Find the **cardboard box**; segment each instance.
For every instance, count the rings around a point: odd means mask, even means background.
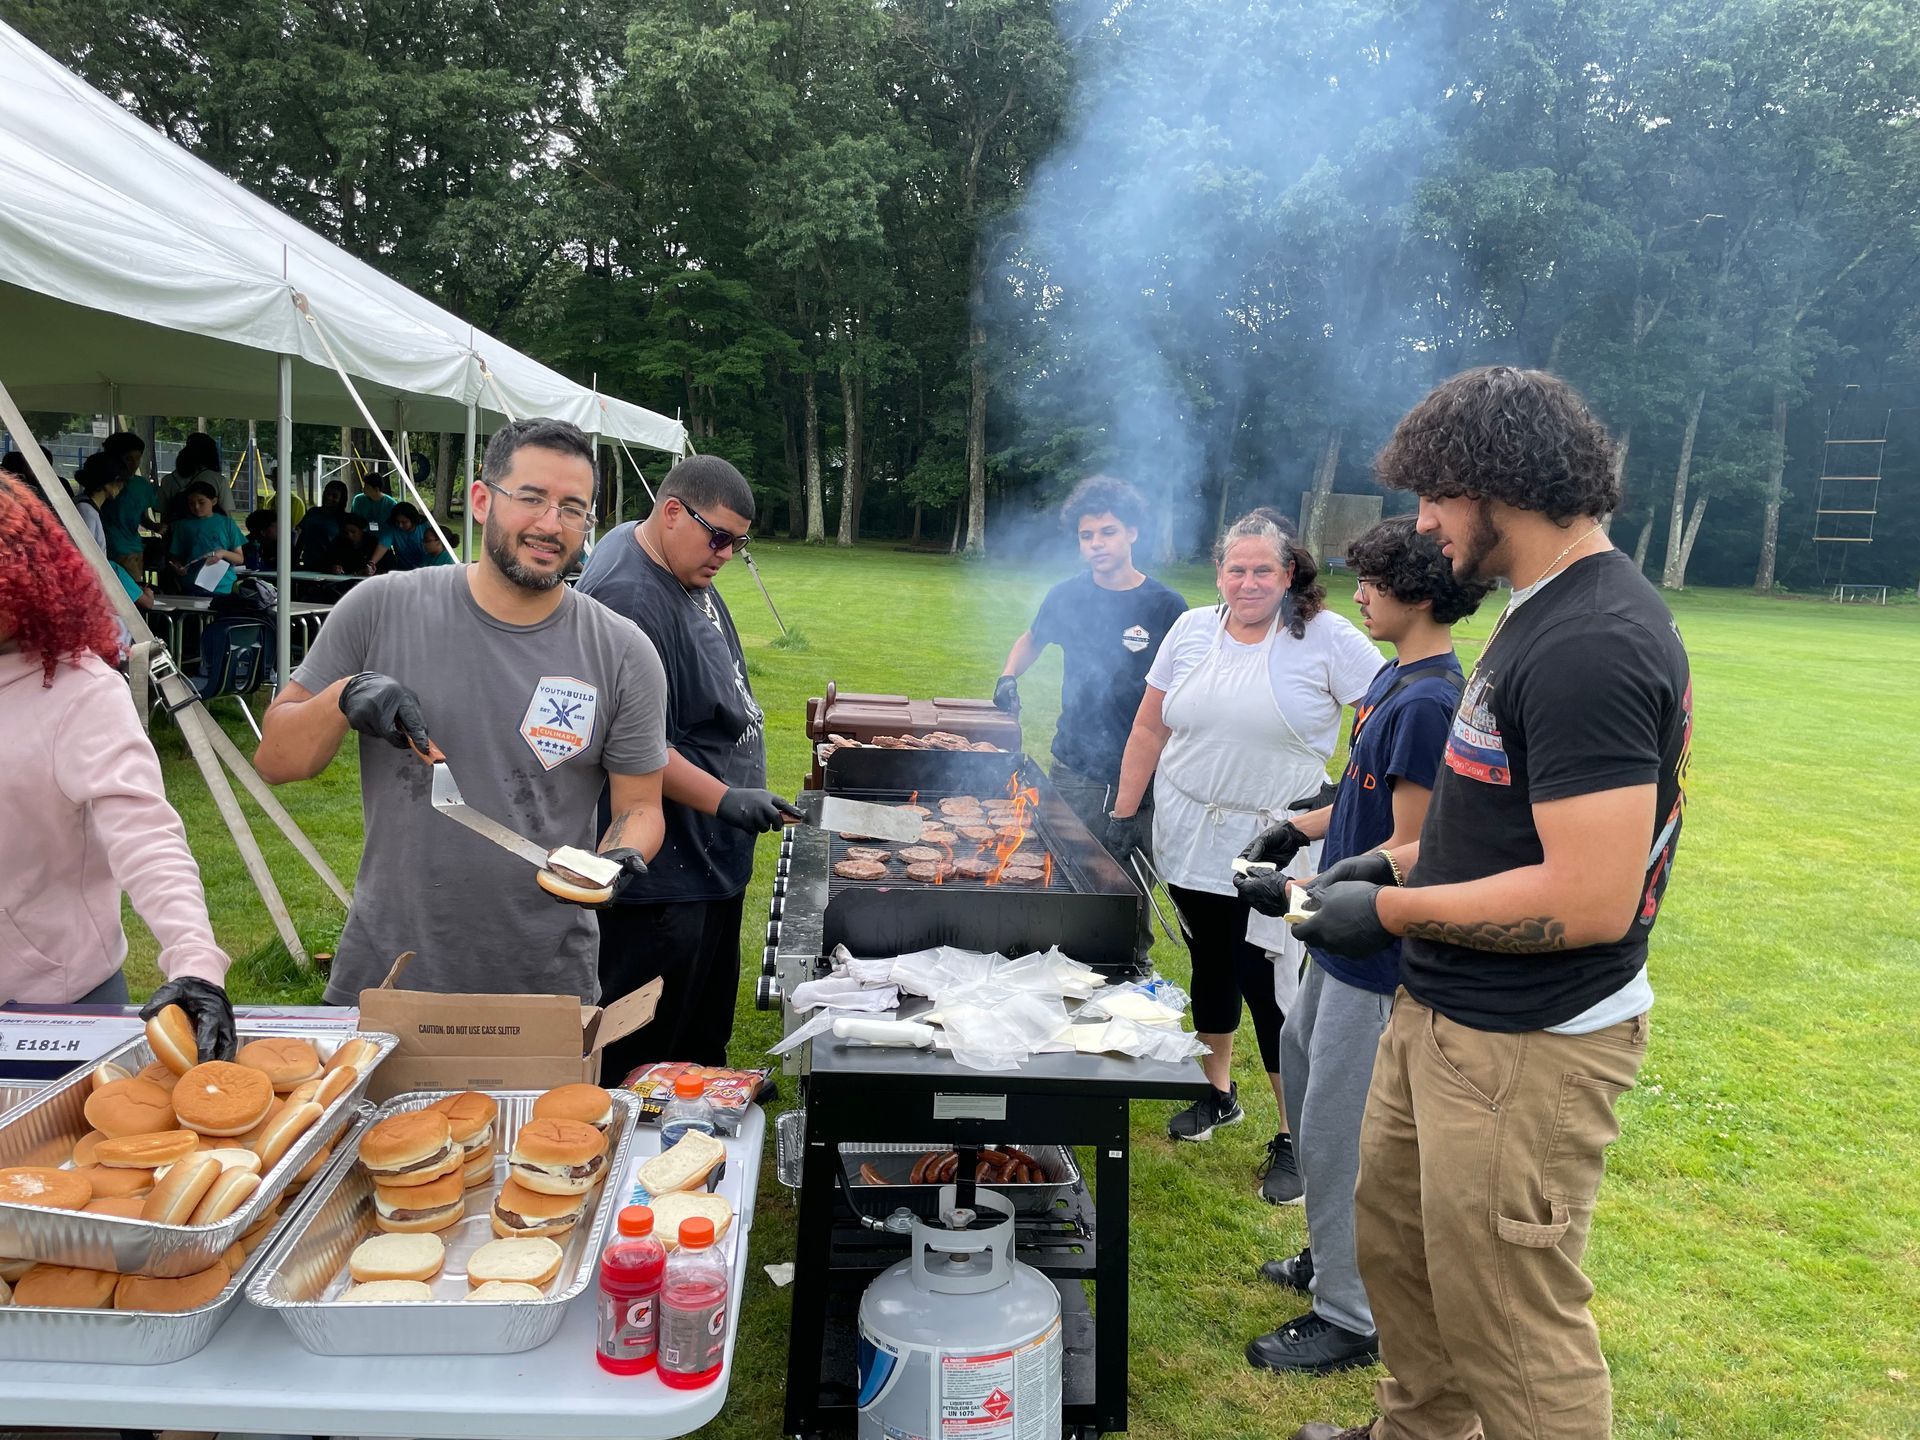
[[[584,1005],[573,995],[432,993],[399,989],[396,983],[410,955],[401,957],[380,987],[360,992],[361,1029],[393,1033],[400,1045],[374,1073],[367,1096],[378,1101],[416,1089],[537,1090],[575,1082],[600,1080],[600,1052],[610,1043],[642,1028],[653,1018],[664,981],[658,978],[606,1007]]]

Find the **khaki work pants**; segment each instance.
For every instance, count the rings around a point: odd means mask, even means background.
[[[1633,1085],[1645,1057],[1648,1027],[1645,1014],[1594,1034],[1496,1033],[1468,1028],[1438,1014],[1400,990],[1380,1042],[1363,1120],[1355,1211],[1358,1261],[1391,1377],[1379,1384],[1376,1440],[1606,1440],[1612,1427],[1610,1378],[1588,1306],[1593,1288],[1580,1268],[1608,1145],[1619,1135],[1615,1104]]]

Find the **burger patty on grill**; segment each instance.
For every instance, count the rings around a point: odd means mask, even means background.
[[[944,816],[952,817],[971,816],[981,813],[981,802],[975,798],[962,796],[941,799],[938,803],[938,810]]]
[[[891,858],[891,852],[884,849],[862,846],[849,846],[845,853],[845,858],[849,860],[868,861],[884,864]]]
[[[959,878],[977,880],[988,878],[995,868],[992,862],[975,858],[957,859],[953,865],[953,874]]]
[[[906,868],[907,879],[920,883],[936,883],[946,878],[951,872],[952,867],[940,861],[910,863]]]
[[[857,859],[848,859],[835,863],[832,867],[833,874],[844,879],[864,881],[876,880],[886,878],[889,872],[886,864],[874,861]]]
[[[987,845],[995,842],[998,832],[991,826],[968,824],[958,827],[957,834],[961,839],[977,845]]]
[[[944,862],[949,858],[946,851],[938,847],[930,845],[916,845],[901,849],[898,853],[898,859],[910,864],[923,864]]]

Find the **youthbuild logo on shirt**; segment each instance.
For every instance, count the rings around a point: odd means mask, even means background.
[[[544,676],[538,681],[519,730],[545,769],[550,770],[584,750],[593,738],[597,715],[598,686],[577,678]]]

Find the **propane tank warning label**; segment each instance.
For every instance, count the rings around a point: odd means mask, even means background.
[[[1058,1427],[1060,1381],[1059,1323],[1057,1319],[1045,1332],[1015,1349],[984,1354],[942,1356],[940,1362],[940,1434],[943,1440],[1051,1440],[1048,1431]]]

